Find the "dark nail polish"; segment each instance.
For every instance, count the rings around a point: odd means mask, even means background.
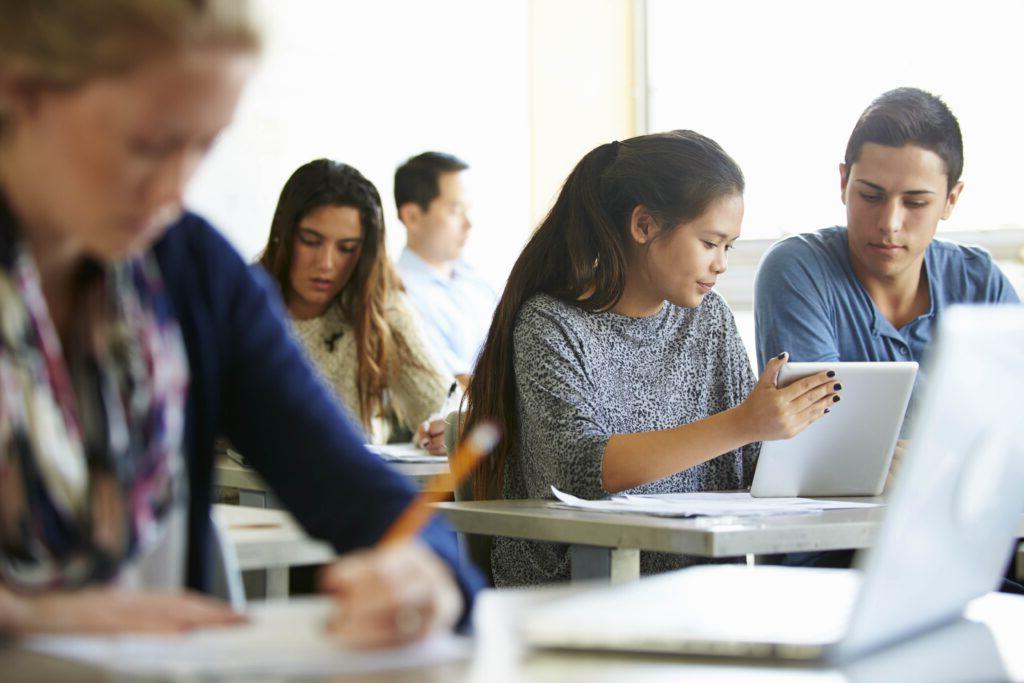
[[[830,412],[830,409],[826,409],[825,408],[824,413],[826,413],[826,414]]]
[[[777,357],[779,360],[784,359],[786,355],[786,352],[781,352]]]
[[[828,371],[827,373],[827,377],[829,378],[833,378],[835,376],[835,372],[833,371]]]
[[[840,383],[836,383],[834,386],[834,390],[837,391],[841,390],[842,389],[842,385]]]
[[[840,397],[836,395],[837,396],[833,396],[833,402],[838,402],[840,401]]]

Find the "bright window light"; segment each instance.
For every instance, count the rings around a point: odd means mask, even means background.
[[[470,0],[359,2],[328,0],[259,0],[268,39],[259,70],[246,91],[232,126],[228,128],[190,185],[189,204],[220,227],[246,258],[253,258],[264,246],[282,185],[299,165],[323,156],[354,165],[376,185],[382,196],[390,256],[397,257],[405,242],[405,231],[397,218],[393,198],[393,172],[406,158],[427,150],[450,152],[469,162],[473,228],[464,256],[499,288],[530,227],[527,5],[519,2],[481,3]]]
[[[980,0],[969,4],[944,0],[863,0],[855,4],[799,0],[776,2],[647,0],[648,119],[650,131],[689,127],[714,138],[741,164],[748,182],[743,237],[768,238],[845,223],[845,211],[840,201],[838,166],[856,118],[877,95],[898,86],[916,86],[941,96],[959,119],[965,143],[964,193],[952,218],[940,225],[940,230],[981,230],[1024,227],[1024,207],[1019,200],[1024,154],[1024,88],[1019,87],[1024,2]]]

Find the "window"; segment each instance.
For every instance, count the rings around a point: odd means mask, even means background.
[[[940,225],[940,231],[1024,229],[1024,205],[1017,198],[1024,175],[1020,171],[1024,155],[1024,89],[1019,86],[1022,61],[1020,30],[1024,23],[1024,3],[983,0],[969,4],[944,0],[866,0],[845,4],[805,0],[777,2],[727,1],[710,3],[647,0],[647,114],[649,131],[691,127],[717,140],[740,164],[748,178],[744,238],[768,238],[845,223],[845,211],[839,199],[838,167],[855,120],[874,97],[894,87],[913,85],[942,96],[959,119],[965,142],[964,193],[952,218]]]

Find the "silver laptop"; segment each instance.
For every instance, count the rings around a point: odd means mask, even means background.
[[[1024,505],[1024,420],[1020,420],[1019,378],[1024,377],[1024,306],[998,306],[981,308],[953,307],[941,319],[938,342],[927,362],[930,378],[911,433],[911,442],[874,547],[857,555],[857,570],[725,565],[692,568],[580,594],[536,609],[521,626],[525,641],[540,646],[631,651],[836,660],[847,659],[959,619],[967,602],[995,588],[1014,543]]]
[[[783,367],[779,380],[780,387],[824,370],[834,370],[843,387],[840,402],[829,412],[792,439],[763,442],[750,493],[756,497],[827,496],[876,496],[881,494],[912,391],[918,367],[915,362],[838,362],[834,363],[789,363]]]

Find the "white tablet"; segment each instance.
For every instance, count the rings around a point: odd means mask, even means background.
[[[867,362],[787,363],[780,374],[779,386],[786,386],[796,380],[824,370],[835,370],[837,380],[842,384],[841,399],[828,413],[792,439],[763,442],[750,493],[759,497],[821,496],[874,496],[882,493],[892,456],[913,388],[918,366],[916,362]]]

